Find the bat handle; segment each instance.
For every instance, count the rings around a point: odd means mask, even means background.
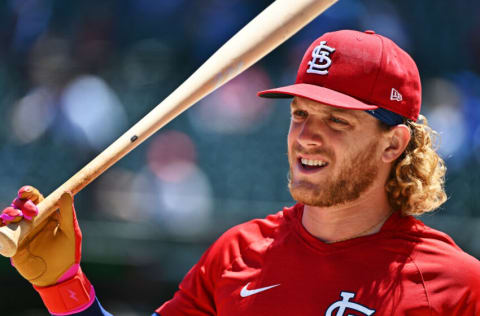
[[[17,223],[12,223],[6,226],[0,227],[0,255],[7,257],[11,257],[15,255],[19,246],[28,234],[56,210],[58,209],[58,202],[62,193],[65,191],[58,189],[37,205],[39,212],[37,216],[31,221],[26,220],[24,219]]]

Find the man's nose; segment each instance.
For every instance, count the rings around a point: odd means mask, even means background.
[[[323,144],[322,128],[322,122],[308,118],[304,123],[301,128],[300,132],[298,136],[298,142],[305,148],[311,147],[315,147],[319,146]]]

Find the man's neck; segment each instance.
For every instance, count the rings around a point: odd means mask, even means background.
[[[385,193],[381,194],[372,191],[365,194],[360,198],[352,202],[330,207],[318,207],[305,205],[302,219],[302,223],[306,230],[314,236],[327,243],[332,243],[342,241],[376,233],[379,231],[392,212]]]

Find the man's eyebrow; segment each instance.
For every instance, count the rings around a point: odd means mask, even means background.
[[[297,100],[294,98],[291,103],[291,108],[296,109],[303,107],[305,107],[308,109],[314,110],[321,111],[328,114],[338,113],[343,114],[358,120],[359,119],[358,112],[360,112],[361,111],[339,108],[335,107],[325,104],[324,103],[324,107],[323,107],[319,109],[319,108],[307,103],[302,105],[298,104]]]
[[[332,107],[331,106],[329,110],[335,113],[341,113],[346,115],[351,116],[358,119],[358,112],[360,111],[356,110],[345,109],[341,108]]]

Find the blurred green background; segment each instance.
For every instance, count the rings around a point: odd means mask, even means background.
[[[172,296],[179,281],[213,240],[229,227],[255,217],[263,217],[293,203],[287,189],[286,137],[289,120],[288,102],[258,99],[255,92],[270,87],[292,83],[304,51],[311,41],[325,32],[345,28],[360,30],[372,29],[391,38],[412,55],[419,67],[423,86],[423,112],[440,135],[439,149],[448,166],[447,185],[449,200],[438,212],[421,218],[427,223],[450,234],[464,250],[480,259],[480,35],[480,1],[412,0],[340,0],[337,4],[253,67],[194,106],[144,143],[76,196],[76,206],[84,238],[82,264],[104,306],[116,315],[147,315]],[[203,0],[123,0],[113,1],[8,0],[0,2],[0,202],[7,206],[20,186],[30,183],[48,194],[70,177],[174,90],[229,38],[272,2],[256,0]],[[48,315],[35,291],[10,266],[9,260],[5,258],[0,261],[2,315]]]

